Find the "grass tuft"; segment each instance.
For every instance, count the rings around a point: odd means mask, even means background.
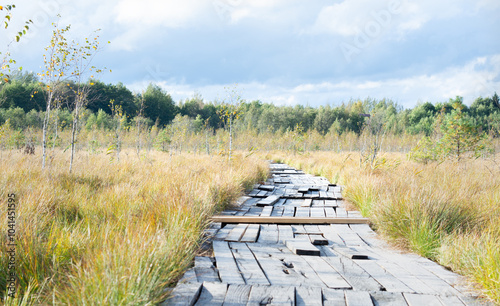
[[[167,291],[190,265],[202,240],[202,233],[209,223],[209,218],[215,211],[223,209],[236,200],[246,186],[250,186],[267,176],[267,163],[252,156],[247,158],[236,154],[231,164],[224,157],[188,154],[170,156],[160,152],[150,152],[147,157],[139,159],[133,152],[123,151],[119,162],[112,161],[104,154],[86,154],[81,152],[73,173],[69,174],[61,152],[54,152],[55,157],[46,171],[40,169],[40,155],[28,156],[11,150],[8,159],[0,159],[0,169],[4,175],[0,179],[0,219],[7,220],[7,210],[4,202],[10,193],[15,193],[18,200],[16,225],[17,255],[16,271],[19,278],[16,299],[6,298],[7,270],[7,253],[0,254],[0,295],[6,305],[66,304],[71,305],[152,305],[165,299]],[[7,235],[0,235],[0,245],[6,245]],[[6,232],[6,222],[1,222],[0,231]]]

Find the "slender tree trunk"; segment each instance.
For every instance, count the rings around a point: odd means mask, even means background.
[[[76,139],[79,111],[79,106],[77,105],[76,104],[75,108],[73,121],[71,141],[71,149],[70,166],[69,171],[71,174],[73,165],[75,150]]]
[[[54,140],[52,144],[52,154],[55,149],[56,141],[58,137],[58,112],[58,107],[57,105],[54,111],[55,111],[55,115],[54,130]]]
[[[51,91],[48,95],[46,111],[43,123],[43,127],[42,146],[42,169],[44,169],[46,164],[46,158],[47,138],[47,131],[49,123],[52,99],[53,95]]]

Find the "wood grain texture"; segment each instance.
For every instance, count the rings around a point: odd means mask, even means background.
[[[261,269],[253,254],[248,248],[245,243],[230,243],[230,247],[232,251],[234,257],[244,279],[246,284],[252,285],[257,284],[266,285],[270,285],[270,284],[265,275]]]
[[[299,255],[319,256],[320,252],[318,248],[309,242],[305,240],[297,240],[293,239],[295,240],[287,240],[285,243],[286,245],[294,254]]]
[[[299,286],[301,287],[296,287],[296,295],[295,297],[296,301],[296,306],[321,306],[323,305],[321,288],[317,287],[305,287]]]
[[[216,265],[222,282],[229,284],[246,284],[238,269],[235,261],[231,251],[227,242],[221,241],[213,241],[213,248],[216,261]]]
[[[226,284],[218,283],[204,282],[200,295],[195,305],[198,306],[207,306],[205,305],[214,306],[219,306],[223,304],[226,294],[228,285]]]
[[[195,303],[199,296],[202,289],[202,283],[179,283],[173,290],[169,296],[161,305],[164,306],[191,306]]]
[[[291,286],[252,286],[252,287],[247,305],[249,306],[274,305],[295,305],[295,288]]]
[[[248,302],[250,293],[252,286],[248,285],[229,285],[225,298],[223,305],[226,306],[237,306],[246,305]]]

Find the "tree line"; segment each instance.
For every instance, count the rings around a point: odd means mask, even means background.
[[[500,106],[498,94],[494,93],[491,97],[479,97],[469,106],[465,105],[462,98],[458,97],[434,104],[430,102],[419,103],[413,108],[405,109],[392,100],[382,99],[351,100],[336,106],[328,106],[312,107],[299,105],[295,106],[278,106],[256,100],[252,101],[241,100],[237,106],[239,117],[234,123],[235,131],[254,130],[259,133],[292,131],[298,128],[305,132],[314,130],[324,135],[330,132],[338,133],[353,132],[360,134],[367,123],[378,121],[385,131],[395,134],[423,134],[428,136],[433,133],[435,122],[439,114],[448,114],[452,112],[454,104],[459,104],[467,119],[479,127],[481,131],[498,137],[500,130]],[[162,128],[172,123],[176,116],[182,116],[191,121],[194,129],[208,128],[212,130],[224,128],[225,123],[222,114],[224,106],[223,100],[206,102],[199,94],[191,98],[175,102],[167,92],[157,85],[151,84],[142,92],[134,93],[121,83],[107,84],[97,80],[88,80],[91,84],[80,126],[90,128],[94,125],[103,129],[110,129],[113,115],[113,107],[119,107],[127,119],[126,124],[133,125],[140,119],[148,127],[156,126]],[[17,129],[36,128],[41,126],[46,103],[45,87],[34,73],[19,73],[12,76],[10,82],[0,85],[0,125],[10,119],[11,127]],[[69,89],[77,86],[74,81],[69,81],[64,84],[59,100],[60,109],[58,109],[59,123],[64,130],[72,120],[74,106],[69,102],[74,100],[75,91]]]

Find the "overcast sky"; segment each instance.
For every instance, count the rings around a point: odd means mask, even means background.
[[[336,105],[357,98],[389,98],[406,107],[412,107],[420,101],[441,102],[460,94],[468,105],[478,96],[491,96],[495,91],[500,92],[500,0],[386,0],[382,1],[366,0],[323,1],[319,0],[162,0],[90,0],[82,1],[60,0],[27,0],[17,1],[10,30],[18,29],[27,18],[34,22],[28,35],[19,43],[10,45],[12,56],[28,71],[40,71],[43,49],[50,40],[52,22],[61,14],[60,25],[72,24],[73,39],[81,39],[100,27],[102,42],[112,41],[96,56],[95,64],[112,69],[112,73],[106,73],[100,77],[106,83],[122,82],[134,91],[141,91],[150,82],[156,83],[168,91],[176,101],[200,94],[207,100],[224,99],[226,86],[236,87],[243,98],[284,105]],[[13,34],[2,30],[0,34],[2,52]]]

